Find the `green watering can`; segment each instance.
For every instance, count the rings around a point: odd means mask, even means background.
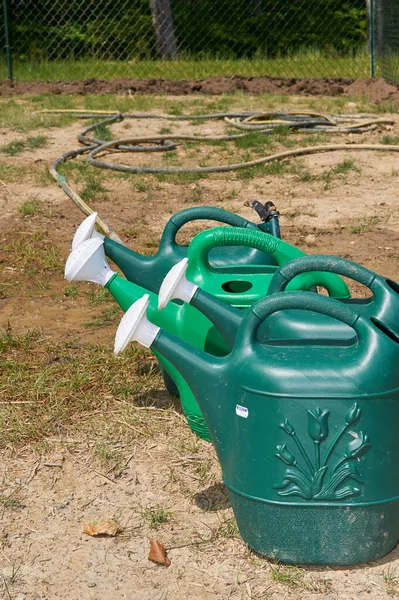
[[[388,553],[399,540],[399,443],[397,434],[399,427],[399,337],[379,319],[363,315],[353,306],[309,292],[285,292],[262,299],[250,308],[239,328],[233,350],[225,357],[214,357],[190,345],[148,321],[145,315],[149,297],[141,298],[124,316],[116,336],[115,352],[122,350],[131,339],[142,342],[171,362],[188,382],[201,407],[221,464],[223,476],[241,535],[251,548],[272,559],[295,564],[349,565],[374,560]],[[275,312],[295,309],[313,312],[339,321],[354,330],[352,342],[332,340],[328,343],[302,346],[289,340],[271,344],[258,342],[258,330]]]
[[[94,238],[85,241],[72,251],[65,268],[65,276],[68,281],[77,280],[92,281],[104,286],[109,290],[124,311],[148,290],[119,277],[110,268],[105,259],[102,239]],[[181,306],[171,303],[166,314],[162,312],[157,314],[155,322],[169,331],[173,331],[197,347],[215,355],[223,355],[229,350],[219,332],[205,316],[187,304]],[[287,243],[276,239],[271,235],[257,231],[246,232],[240,229],[216,228],[215,241],[227,240],[230,245],[240,244],[254,248],[263,252],[269,252],[281,264],[303,253]],[[173,366],[161,358],[160,363],[166,387],[172,394],[180,395],[183,410],[191,429],[201,437],[210,441],[210,437],[197,403],[187,383]],[[348,288],[337,275],[312,273],[298,276],[292,284],[301,289],[311,287],[318,277],[322,278],[326,286],[330,286],[334,295],[348,295]],[[251,280],[256,283],[255,288],[259,295],[256,299],[263,296],[276,268],[271,266],[273,272],[250,274]],[[209,240],[214,238],[207,231],[196,236],[189,248],[189,253],[193,243],[200,252],[202,244],[197,244],[197,238],[202,237],[209,249]],[[158,299],[155,295],[151,293],[151,307],[155,312]],[[159,298],[159,304],[168,302],[167,295]],[[190,283],[191,288],[196,288],[195,284]],[[251,300],[255,295],[251,289]],[[241,292],[241,296],[245,301],[245,295]],[[230,275],[224,275],[229,281]]]
[[[342,302],[352,306],[365,316],[380,319],[394,331],[398,331],[399,323],[399,285],[390,279],[382,277],[356,263],[335,256],[317,255],[298,258],[291,261],[282,266],[275,272],[268,289],[267,295],[282,292],[295,277],[314,271],[315,283],[324,286],[331,296],[335,290],[331,288],[331,283],[326,276],[327,272],[347,277],[369,288],[373,295],[369,298],[338,298]],[[187,259],[184,259],[169,272],[160,289],[158,307],[163,309],[171,299],[178,299],[188,302],[204,314],[219,330],[229,348],[233,347],[238,329],[245,317],[245,312],[229,305],[194,285],[186,279]],[[354,335],[353,330],[343,323],[310,311],[294,311],[286,310],[272,315],[261,328],[259,334],[260,341],[273,341],[287,339],[302,345],[317,340],[319,344],[326,340],[328,344],[331,339],[350,340]]]
[[[119,268],[128,280],[138,284],[150,291],[157,292],[163,279],[172,266],[187,255],[187,246],[177,244],[176,237],[178,232],[185,224],[197,220],[211,220],[221,222],[236,227],[246,228],[256,231],[264,231],[279,237],[278,212],[272,209],[267,212],[271,217],[264,217],[268,222],[257,225],[240,216],[225,210],[208,206],[201,206],[180,211],[169,220],[165,227],[161,238],[158,252],[153,256],[148,257],[141,255],[126,247],[96,232],[94,228],[96,223],[97,213],[93,213],[82,222],[75,234],[72,245],[72,249],[76,248],[83,242],[93,236],[103,239],[105,253]],[[212,266],[217,269],[230,265],[277,265],[273,257],[269,254],[250,247],[216,247],[211,253],[210,258]]]

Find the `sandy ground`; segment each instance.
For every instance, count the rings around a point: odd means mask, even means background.
[[[286,570],[248,551],[241,539],[225,533],[232,516],[213,449],[206,442],[194,440],[178,411],[170,411],[170,400],[160,385],[159,397],[170,412],[165,412],[165,431],[155,439],[140,439],[130,448],[125,448],[124,460],[117,476],[104,469],[92,455],[90,442],[68,431],[58,439],[48,440],[54,450],[41,457],[30,447],[4,447],[0,456],[0,491],[4,498],[17,494],[21,502],[12,510],[0,510],[0,572],[3,582],[3,597],[21,600],[80,599],[157,600],[178,599],[341,600],[386,599],[399,596],[399,549],[371,564],[344,569],[317,567]],[[106,173],[107,198],[90,202],[111,223],[131,247],[152,254],[166,221],[175,211],[199,204],[211,204],[233,210],[256,221],[255,215],[244,203],[250,199],[273,200],[280,211],[283,238],[310,253],[331,253],[353,260],[394,279],[399,280],[399,208],[397,200],[399,165],[397,154],[341,152],[304,157],[298,164],[314,176],[306,182],[293,172],[242,179],[235,174],[219,175],[191,183],[152,182],[150,190],[139,191],[132,178],[116,178]],[[67,285],[62,276],[61,266],[48,276],[38,273],[37,278],[47,279],[43,290],[19,264],[13,240],[24,241],[30,248],[38,232],[42,235],[41,242],[59,249],[62,264],[68,255],[73,233],[83,215],[45,174],[48,164],[58,155],[77,146],[75,136],[83,126],[78,122],[66,127],[34,131],[48,137],[47,146],[37,151],[27,151],[15,157],[0,158],[6,164],[27,169],[19,180],[0,183],[1,223],[0,270],[8,291],[0,301],[0,326],[21,334],[32,328],[40,328],[46,338],[75,338],[82,344],[92,342],[112,348],[116,322],[89,330],[81,326],[96,310],[83,300],[64,295]],[[115,518],[126,530],[116,538],[92,538],[82,533],[82,524],[94,518]],[[149,538],[158,537],[168,549],[171,565],[168,569],[147,561]],[[159,131],[159,122],[151,120],[113,126],[114,135],[136,135]],[[164,505],[172,517],[154,532],[143,517],[143,507]],[[333,177],[327,187],[321,175],[344,160],[351,160],[356,168],[342,176]],[[362,136],[362,143],[378,143],[383,135],[399,136],[399,120],[394,114],[395,126]],[[40,201],[41,212],[25,219],[17,210],[32,196]],[[201,480],[190,467],[193,454],[197,462],[206,461],[207,478]],[[0,132],[0,145],[25,136],[9,128]],[[224,131],[223,123],[206,123],[200,131],[206,135]],[[189,123],[172,125],[174,133],[198,131],[199,127]],[[180,239],[188,240],[199,225],[186,228]],[[185,442],[184,451],[170,441],[174,435]],[[113,155],[113,161],[133,161],[132,157]],[[336,136],[332,141],[359,141],[351,137]],[[363,295],[361,286],[350,284],[354,294]],[[153,164],[162,164],[162,157],[153,156]],[[292,97],[292,106],[297,107],[299,100]],[[282,575],[291,573],[291,584]],[[145,158],[134,156],[136,162]]]

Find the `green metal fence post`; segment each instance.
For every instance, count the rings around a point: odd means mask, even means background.
[[[370,0],[370,31],[370,75],[373,79],[375,75],[375,29],[374,6],[374,0]]]

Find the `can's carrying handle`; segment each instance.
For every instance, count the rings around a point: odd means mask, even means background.
[[[209,262],[209,253],[213,248],[223,246],[244,246],[256,249],[272,256],[276,261],[278,265],[282,265],[297,258],[306,256],[304,252],[284,241],[264,232],[257,230],[248,230],[240,228],[225,228],[218,227],[197,234],[190,244],[187,254],[189,259],[187,275],[190,279],[190,274],[200,271],[204,276],[208,272],[213,270]],[[341,297],[345,298],[349,296],[349,291],[345,283],[338,275],[323,273],[306,273],[295,280],[295,288],[307,290],[316,285],[320,285],[326,288],[330,296]]]
[[[170,245],[178,245],[176,241],[176,236],[179,230],[186,224],[192,221],[199,220],[208,220],[217,221],[235,227],[249,228],[257,230],[257,225],[240,216],[220,208],[206,206],[202,206],[185,209],[175,214],[168,222],[165,227],[162,235],[161,244]]]
[[[268,295],[283,292],[292,279],[296,276],[315,271],[320,271],[332,273],[347,277],[367,287],[373,292],[373,284],[380,279],[378,275],[360,265],[342,258],[328,255],[318,255],[316,256],[306,256],[293,260],[279,268],[274,275],[271,281],[268,291]],[[322,285],[324,284],[316,280],[315,285]]]
[[[309,292],[284,292],[265,297],[254,304],[248,311],[237,333],[237,340],[239,340],[239,345],[249,347],[255,343],[262,343],[257,340],[258,331],[263,322],[274,313],[282,310],[295,309],[311,311],[319,313],[338,320],[351,327],[361,339],[365,331],[364,326],[366,319],[350,306],[335,299],[316,294]]]

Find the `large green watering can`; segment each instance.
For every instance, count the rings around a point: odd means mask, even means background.
[[[289,283],[300,274],[314,272],[315,283],[325,286],[331,296],[330,282],[326,276],[327,272],[338,274],[349,278],[369,288],[372,293],[371,298],[339,298],[341,302],[351,305],[365,316],[374,317],[381,320],[397,333],[399,326],[399,285],[390,279],[382,277],[358,264],[335,256],[318,255],[297,258],[280,267],[275,273],[268,288],[268,295],[284,291]],[[187,259],[183,259],[170,271],[160,288],[158,307],[163,309],[171,299],[178,299],[188,302],[203,313],[219,329],[229,348],[233,347],[238,329],[245,317],[245,311],[233,307],[194,285],[186,279]],[[320,314],[308,311],[294,311],[286,310],[274,314],[264,323],[259,332],[260,341],[273,341],[287,339],[302,345],[317,340],[319,344],[326,340],[328,344],[331,339],[350,340],[354,335],[353,329],[343,323]],[[316,279],[320,275],[323,279]]]
[[[153,256],[144,256],[94,231],[97,213],[92,214],[84,220],[76,232],[72,245],[73,249],[77,248],[81,243],[93,236],[103,238],[105,254],[119,267],[128,280],[138,284],[150,291],[158,292],[160,284],[171,267],[187,255],[187,246],[179,245],[176,241],[176,235],[183,226],[190,222],[197,220],[211,220],[221,222],[236,227],[244,228],[256,231],[263,231],[279,237],[278,215],[277,211],[271,211],[272,216],[268,222],[257,225],[238,215],[222,209],[208,206],[201,206],[180,211],[169,220],[164,229],[160,242],[158,252]],[[247,246],[224,247],[213,248],[210,257],[212,268],[221,269],[228,265],[238,266],[243,265],[277,265],[272,255]]]
[[[362,315],[355,307],[309,292],[285,292],[264,298],[249,309],[237,333],[235,344],[231,353],[223,357],[210,356],[152,324],[145,316],[148,298],[141,298],[125,315],[116,335],[115,352],[119,352],[131,340],[142,341],[173,364],[188,382],[198,401],[210,431],[222,467],[223,477],[242,537],[250,547],[266,556],[283,562],[302,564],[348,565],[374,560],[389,552],[399,540],[399,443],[397,434],[399,427],[399,337],[380,320]],[[263,322],[277,312],[295,309],[309,311],[340,321],[355,331],[352,341],[330,340],[330,344],[302,346],[283,339],[279,344],[259,343],[257,334]]]
[[[107,287],[124,311],[148,290],[119,277],[110,268],[105,259],[102,239],[94,238],[85,241],[72,251],[65,268],[65,276],[68,281],[84,280],[96,282]],[[181,306],[171,303],[166,314],[159,313],[155,322],[169,330],[177,333],[184,339],[198,347],[216,355],[223,355],[229,350],[218,331],[206,317],[187,304]],[[304,254],[293,246],[268,234],[259,231],[249,232],[240,229],[216,228],[216,232],[222,230],[223,235],[215,236],[215,240],[228,239],[230,244],[241,244],[265,252],[269,252],[282,264],[294,256]],[[166,386],[170,392],[180,396],[183,410],[191,429],[206,440],[210,438],[199,407],[187,383],[171,364],[161,358],[160,362]],[[267,272],[250,275],[252,281],[256,282],[255,288],[261,298],[266,292],[273,273]],[[333,274],[325,274],[325,286],[330,285],[336,295],[346,295],[348,291],[346,286],[338,276]],[[300,289],[311,287],[324,274],[312,273],[298,276],[292,284]],[[192,244],[196,243],[196,239],[201,235],[209,247],[209,239],[214,239],[206,231],[195,237]],[[155,295],[151,295],[151,305],[155,311],[158,299]],[[250,299],[254,297],[255,292],[251,291]],[[201,244],[196,244],[196,248],[201,249]],[[229,235],[223,233],[224,230],[229,231]],[[168,297],[164,298],[163,302],[167,303]],[[191,283],[192,288],[197,287]],[[241,296],[245,299],[243,292]]]

